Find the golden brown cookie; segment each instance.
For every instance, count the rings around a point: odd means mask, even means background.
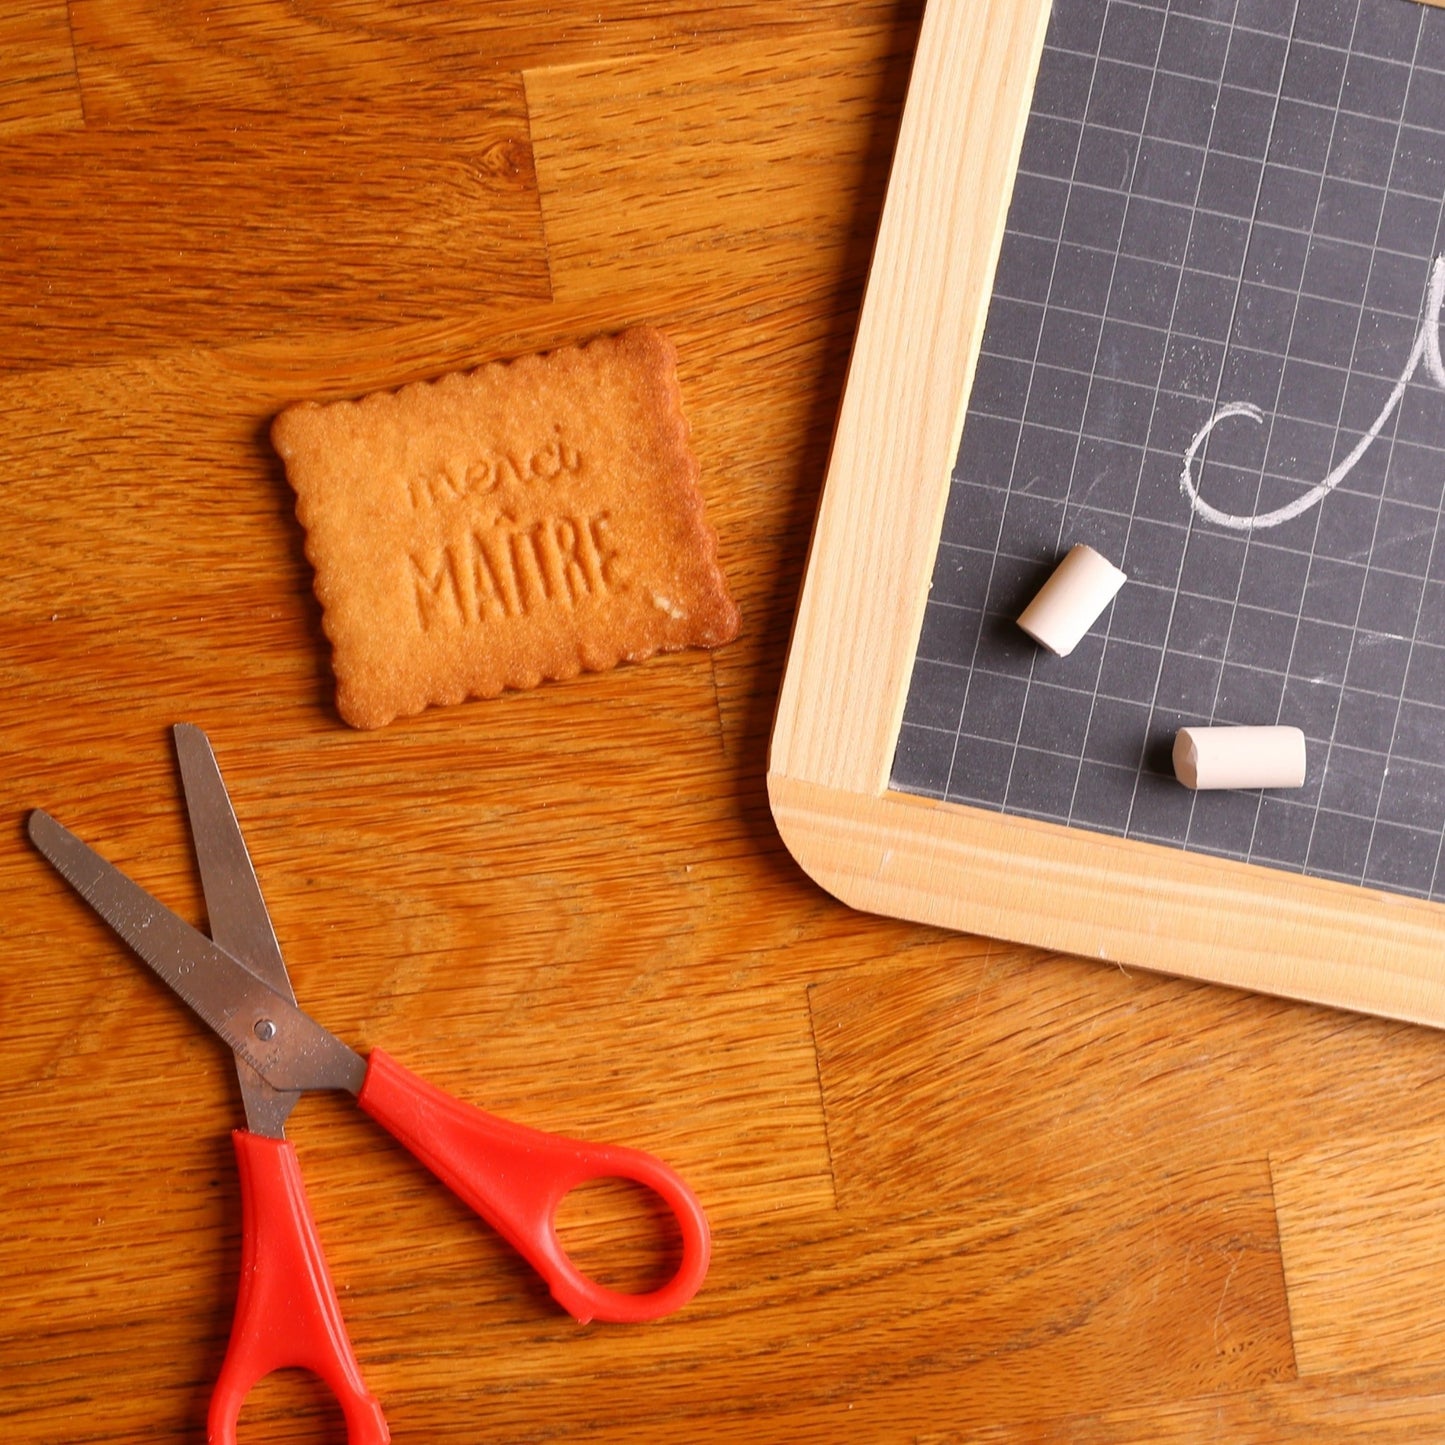
[[[716,538],[705,517],[669,339],[653,328],[638,328],[576,346],[332,404],[300,403],[277,416],[271,434],[293,488],[333,655],[339,712],[353,726],[371,729],[429,706],[487,696],[694,645],[716,647],[737,635],[738,615],[716,561]]]

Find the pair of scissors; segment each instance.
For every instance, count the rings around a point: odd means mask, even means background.
[[[208,1420],[211,1445],[234,1445],[241,1407],[252,1386],[274,1370],[299,1365],[325,1380],[343,1410],[350,1445],[387,1445],[390,1435],[380,1405],[367,1389],[350,1343],[310,1209],[293,1145],[284,1136],[284,1123],[303,1092],[342,1089],[501,1234],[542,1275],[557,1302],[578,1320],[644,1321],[683,1307],[702,1283],[709,1262],[710,1238],[703,1209],[685,1182],[657,1158],[636,1150],[571,1140],[506,1121],[454,1098],[411,1073],[378,1048],[361,1057],[298,1008],[253,867],[209,742],[200,729],[182,723],[173,733],[211,931],[209,938],[172,912],[42,810],[31,812],[27,830],[41,852],[119,936],[234,1051],[247,1128],[232,1132],[242,1188],[242,1274],[228,1350],[213,1392]],[[634,1295],[609,1289],[584,1276],[569,1259],[556,1231],[556,1208],[573,1187],[599,1178],[622,1178],[660,1195],[680,1226],[682,1259],[672,1279],[655,1290]]]

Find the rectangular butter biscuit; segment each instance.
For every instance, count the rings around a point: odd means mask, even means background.
[[[432,705],[490,696],[691,646],[715,647],[736,636],[739,618],[717,562],[716,537],[705,517],[669,339],[654,328],[642,327],[574,346],[333,404],[300,403],[277,416],[270,433],[293,490],[333,657],[339,714],[355,728],[374,728]]]

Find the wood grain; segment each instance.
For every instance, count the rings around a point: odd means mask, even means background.
[[[211,732],[303,1004],[359,1049],[380,1045],[442,1086],[526,1123],[654,1150],[691,1180],[711,1215],[716,1255],[705,1289],[683,1313],[648,1327],[574,1326],[502,1243],[344,1100],[308,1097],[290,1125],[357,1354],[399,1442],[724,1441],[1420,1442],[1445,1434],[1445,1380],[1430,1284],[1440,1248],[1430,1218],[1444,1105],[1436,1034],[854,913],[808,882],[777,837],[765,787],[768,738],[922,4],[406,3],[73,4],[35,7],[0,55],[1,94],[0,189],[10,244],[0,249],[0,813],[0,1436],[19,1445],[198,1441],[231,1324],[241,1221],[229,1132],[241,1115],[229,1059],[54,877],[25,841],[25,812],[45,805],[190,919],[205,918],[166,730],[186,718]],[[267,424],[288,400],[351,395],[642,321],[673,334],[710,516],[745,620],[739,642],[355,734],[339,723],[309,570]],[[624,1280],[651,1278],[668,1246],[655,1216],[623,1191],[569,1198],[562,1224],[577,1255]],[[283,1372],[252,1393],[241,1438],[311,1445],[344,1438],[338,1411],[314,1381]]]
[[[8,366],[85,362],[153,346],[209,345],[271,334],[281,326],[371,326],[469,308],[548,299],[549,289],[519,85],[514,81],[482,99],[464,88],[433,87],[437,118],[383,89],[338,86],[330,95],[302,94],[296,113],[238,106],[212,109],[199,133],[156,115],[115,126],[18,139],[0,150],[0,172],[10,237],[31,259],[0,283],[0,341]],[[87,202],[99,176],[105,178],[102,194]],[[479,294],[477,273],[492,278]]]
[[[1445,1231],[1433,1190],[1443,1159],[1439,1130],[1397,1133],[1387,1141],[1341,1137],[1312,1150],[1281,1152],[1272,1161],[1301,1374],[1324,1375],[1371,1371],[1397,1372],[1445,1367],[1444,1308],[1440,1305],[1435,1263],[1445,1242]]]
[[[65,0],[40,0],[0,14],[0,134],[0,139],[30,132],[69,130],[83,125],[84,117]]]
[[[892,136],[879,118],[898,112],[912,48],[893,50],[900,38],[888,27],[725,43],[639,59],[540,67],[525,73],[534,151],[559,302],[615,289],[621,270],[664,269],[673,283],[705,285],[724,266],[734,275],[776,276],[802,259],[808,270],[845,270],[859,244],[871,245],[871,226],[859,234],[853,213],[837,196],[875,193],[885,180]]]

